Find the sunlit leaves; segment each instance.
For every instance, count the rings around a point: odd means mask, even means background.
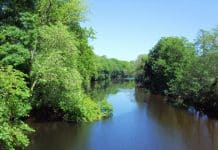
[[[197,52],[200,55],[205,55],[211,52],[218,51],[218,27],[216,27],[209,31],[204,30],[200,30],[197,37],[195,44]]]
[[[3,143],[3,148],[13,150],[15,146],[16,147],[21,146],[26,146],[30,143],[27,137],[23,132],[27,133],[33,130],[26,125],[26,124],[19,120],[23,117],[26,117],[31,108],[28,98],[30,97],[30,92],[24,80],[24,74],[20,72],[15,70],[10,67],[6,67],[8,68],[1,68],[0,71],[0,122],[1,126],[0,127],[0,143]]]
[[[64,24],[68,24],[72,22],[76,22],[80,21],[84,19],[84,14],[86,10],[86,8],[84,4],[81,0],[41,0],[39,1],[38,2],[37,8],[41,21],[41,23],[44,24],[52,23],[61,22]]]

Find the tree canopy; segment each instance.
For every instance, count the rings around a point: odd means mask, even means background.
[[[1,99],[0,104],[0,148],[7,149],[23,148],[27,146],[29,142],[27,135],[32,129],[25,123],[22,120],[28,117],[29,112],[32,117],[38,117],[43,112],[46,119],[60,119],[77,122],[90,121],[98,120],[104,117],[110,116],[112,109],[111,105],[104,99],[100,102],[95,101],[85,93],[85,89],[89,87],[92,79],[97,73],[96,56],[93,51],[93,47],[89,43],[89,39],[94,38],[94,33],[93,29],[88,29],[81,26],[80,22],[85,20],[87,9],[85,2],[81,0],[41,0],[37,1],[33,0],[12,0],[4,1],[0,1],[0,44],[0,95]]]
[[[217,87],[218,63],[218,53],[217,40],[217,29],[215,28],[210,31],[200,30],[197,38],[196,43],[192,43],[188,42],[185,38],[173,37],[169,37],[161,38],[158,42],[150,52],[147,59],[143,60],[143,63],[139,63],[143,69],[138,76],[142,77],[137,79],[142,85],[148,88],[153,92],[169,95],[173,98],[176,105],[188,106],[191,105],[198,109],[207,113],[210,115],[216,115],[217,117],[218,107],[217,105],[218,99],[217,95],[218,91]]]

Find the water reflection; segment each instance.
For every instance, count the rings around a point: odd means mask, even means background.
[[[35,150],[71,150],[76,149],[80,150],[81,149],[83,150],[88,149],[87,145],[83,143],[87,143],[89,135],[89,129],[90,125],[84,125],[86,124],[81,125],[77,125],[69,123],[61,122],[41,122],[39,123],[31,123],[31,125],[35,128],[37,132],[33,134],[31,139],[31,144],[28,149]]]
[[[32,135],[32,143],[28,149],[31,150],[105,150],[127,150],[131,149],[142,150],[148,149],[149,150],[196,150],[218,150],[218,121],[203,117],[172,107],[165,102],[163,97],[158,95],[153,95],[143,89],[135,88],[129,83],[114,83],[102,88],[98,87],[94,89],[91,95],[99,100],[106,96],[114,108],[114,114],[112,118],[88,124],[82,124],[78,125],[60,122],[31,123],[32,126],[36,128],[37,132]]]
[[[215,141],[218,141],[218,122],[215,120],[208,119],[207,117],[198,115],[198,113],[194,114],[192,113],[188,113],[183,110],[180,110],[176,108],[172,107],[164,102],[163,100],[164,99],[159,96],[153,95],[148,95],[150,96],[146,99],[150,101],[146,104],[148,105],[147,110],[147,115],[151,118],[165,130],[167,131],[168,129],[168,134],[172,134],[172,136],[179,135],[181,136],[181,139],[183,143],[186,147],[186,149],[198,149],[203,150],[207,149],[214,150],[218,149],[218,143]]]
[[[105,97],[109,94],[115,94],[120,91],[118,90],[122,88],[124,89],[127,88],[127,89],[131,89],[135,87],[135,85],[134,81],[128,81],[130,82],[122,81],[124,82],[118,81],[111,81],[106,80],[106,81],[97,82],[93,84],[92,85],[91,89],[88,93],[93,99],[97,101],[101,101],[102,99],[107,98]]]

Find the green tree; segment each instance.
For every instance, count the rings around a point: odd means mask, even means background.
[[[194,56],[194,50],[193,45],[183,38],[173,37],[168,37],[166,38],[162,38],[154,47],[150,52],[148,56],[148,60],[145,68],[146,78],[149,80],[151,88],[153,91],[157,91],[162,93],[166,92],[170,92],[169,91],[171,84],[174,84],[174,81],[180,78],[184,68],[189,64],[190,64],[192,59]]]
[[[29,110],[30,112],[31,107],[29,102],[28,99],[30,96],[30,91],[27,86],[25,81],[24,80],[25,75],[22,73],[16,70],[12,69],[12,67],[8,67],[6,68],[1,68],[0,71],[0,148],[13,150],[17,147],[26,147],[29,143],[29,141],[26,135],[28,133],[32,131],[33,131],[28,125],[21,121],[21,118],[29,116],[28,115]]]
[[[183,73],[180,79],[175,82],[171,86],[171,90],[174,95],[179,95],[183,99],[185,103],[191,105],[189,104],[195,105],[195,106],[204,110],[205,109],[208,111],[218,111],[217,102],[217,97],[216,95],[218,91],[217,87],[218,63],[218,53],[216,52],[212,52],[214,53],[209,53],[206,55],[196,57],[193,59],[191,64],[185,68],[184,69]]]
[[[59,24],[50,26],[44,26],[40,28],[39,37],[39,49],[33,63],[31,74],[32,87],[31,88],[34,92],[34,100],[37,105],[49,106],[50,105],[54,107],[54,108],[58,106],[60,100],[65,99],[60,97],[62,96],[61,92],[67,91],[68,87],[72,89],[72,94],[75,88],[76,89],[80,90],[80,83],[81,81],[80,76],[76,69],[76,60],[78,51],[75,46],[76,42],[73,36],[69,32],[66,26],[60,23]]]
[[[78,22],[85,19],[86,8],[85,3],[81,0],[39,0],[37,4],[37,10],[42,24],[46,24],[60,22],[66,25],[66,24],[68,25],[72,23]]]
[[[134,74],[136,82],[141,83],[144,85],[144,81],[146,80],[145,77],[145,65],[148,59],[148,56],[145,54],[141,54],[143,55],[139,55],[135,61],[134,64]]]
[[[76,46],[77,42],[75,38],[66,26],[60,23],[56,25],[45,26],[40,29],[39,40],[39,50],[34,60],[31,74],[32,80],[33,97],[33,101],[34,107],[43,108],[51,108],[55,116],[55,112],[64,112],[64,118],[69,121],[91,121],[100,119],[103,117],[103,113],[99,107],[102,107],[85,95],[82,89],[82,78],[80,74],[77,69],[77,64],[78,50]]]
[[[35,10],[34,8],[35,6],[35,0],[1,0],[0,5],[0,25],[13,25],[18,27],[22,26],[20,21],[21,13],[26,12],[31,12]]]
[[[27,66],[29,58],[30,58],[29,51],[27,48],[28,38],[27,34],[25,32],[14,26],[2,26],[0,32],[0,40],[1,38],[0,47],[0,64],[5,66],[7,65],[11,65],[15,67],[17,69],[24,71]]]
[[[77,46],[76,44],[78,51],[78,57],[77,64],[78,70],[80,73],[82,77],[82,84],[85,89],[89,89],[90,87],[90,82],[95,74],[96,74],[97,69],[96,66],[96,61],[95,59],[96,57],[93,51],[93,47],[89,45],[89,40],[93,40],[95,38],[94,35],[95,34],[93,30],[93,29],[82,28],[79,24],[80,23],[73,23],[68,27],[70,27],[70,31],[74,32],[75,36],[77,40]]]
[[[216,27],[209,31],[204,30],[200,30],[197,37],[195,44],[196,48],[198,54],[203,55],[201,54],[205,55],[210,52],[218,51],[218,27]]]
[[[0,64],[5,65],[11,65],[15,67],[17,69],[23,71],[23,72],[28,74],[31,67],[31,64],[34,54],[33,52],[36,50],[36,38],[37,30],[36,32],[37,24],[37,16],[27,12],[20,14],[20,24],[23,25],[19,27],[7,25],[3,26],[0,27]]]
[[[89,39],[93,38],[94,34],[94,30],[83,28],[79,23],[85,19],[85,14],[87,9],[83,0],[41,0],[37,1],[33,0],[2,0],[0,3],[0,66],[4,67],[0,72],[0,94],[2,101],[0,101],[0,149],[7,149],[22,148],[28,145],[29,142],[26,133],[31,130],[28,126],[21,121],[27,114],[32,105],[33,109],[31,114],[34,114],[34,111],[41,108],[51,108],[44,111],[48,111],[52,110],[53,115],[59,118],[63,118],[69,121],[90,121],[97,120],[109,115],[111,112],[111,106],[105,100],[98,104],[85,94],[84,89],[89,85],[92,78],[97,73],[96,66],[95,55],[92,46],[89,45]],[[32,95],[30,99],[30,90]],[[48,114],[47,119],[50,117]]]

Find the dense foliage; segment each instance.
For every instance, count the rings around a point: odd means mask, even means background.
[[[85,17],[87,8],[83,0],[69,0],[65,1],[55,0],[22,0],[18,1],[14,0],[4,0],[0,2],[0,64],[1,68],[0,73],[0,117],[0,148],[5,149],[23,148],[27,146],[29,142],[26,134],[33,130],[28,125],[21,121],[28,116],[29,110],[31,116],[40,119],[52,120],[53,119],[63,119],[69,121],[79,122],[84,121],[92,121],[104,118],[110,116],[112,112],[112,107],[103,96],[98,103],[85,93],[90,87],[92,81],[114,79],[120,79],[129,76],[132,68],[130,62],[113,59],[109,59],[105,57],[96,56],[93,51],[93,47],[89,45],[89,40],[95,38],[93,29],[82,27],[80,22],[85,20]]]
[[[21,118],[29,116],[28,115],[29,110],[30,112],[31,106],[28,100],[30,96],[30,91],[26,84],[24,80],[25,75],[19,71],[12,69],[12,67],[9,67],[5,68],[1,68],[0,73],[0,128],[0,148],[3,149],[8,149],[12,150],[16,147],[21,147],[29,145],[29,141],[25,133],[29,133],[29,132],[33,131],[29,126],[22,121],[21,122]]]
[[[26,118],[30,112],[31,117],[42,119],[62,119],[76,122],[97,120],[111,115],[112,111],[112,106],[103,97],[101,101],[97,102],[84,92],[89,88],[92,80],[101,80],[103,70],[108,71],[107,75],[111,78],[118,78],[127,76],[129,67],[129,62],[120,61],[115,59],[102,59],[94,54],[93,47],[89,45],[89,40],[94,38],[94,33],[93,29],[85,28],[80,25],[80,22],[85,20],[85,17],[87,8],[85,4],[82,0],[69,0],[65,1],[53,0],[41,0],[37,1],[33,0],[4,0],[0,2],[0,64],[1,68],[0,73],[0,149],[8,149],[23,148],[27,146],[29,142],[26,134],[32,131],[22,120]],[[106,66],[111,68],[104,69]],[[103,78],[104,80],[109,78]]]
[[[218,68],[218,49],[217,44],[218,35],[217,28],[210,31],[200,30],[197,38],[195,43],[193,44],[189,42],[184,38],[172,37],[163,38],[159,40],[159,41],[150,52],[147,59],[141,64],[144,64],[144,69],[139,75],[143,77],[140,81],[143,85],[151,90],[151,91],[169,95],[174,99],[176,104],[188,105],[192,105],[201,110],[209,114],[218,116],[218,90],[217,86]]]
[[[173,37],[169,37],[167,38],[162,38],[155,46],[150,52],[148,58],[149,56],[148,61],[146,65],[146,69],[148,69],[146,76],[148,79],[150,83],[149,83],[151,87],[150,88],[154,91],[158,91],[162,93],[167,92],[168,92],[171,85],[172,84],[177,80],[179,80],[181,74],[182,74],[183,70],[187,65],[191,63],[191,61],[194,56],[194,50],[193,46],[184,39],[182,38]]]

